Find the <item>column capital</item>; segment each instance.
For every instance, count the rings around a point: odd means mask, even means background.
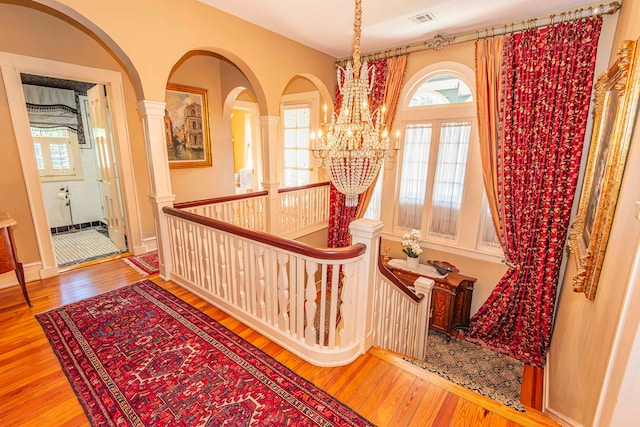
[[[170,203],[172,204],[176,197],[174,194],[162,195],[156,195],[150,194],[148,196],[151,201],[157,204],[163,204]]]
[[[262,185],[262,186],[265,191],[269,191],[272,189],[278,189],[279,187],[279,182],[264,182],[263,180]]]
[[[259,117],[261,125],[270,125],[277,126],[280,120],[280,116],[276,116],[264,115],[266,116],[261,116]]]
[[[149,117],[161,117],[165,116],[166,102],[161,101],[141,100],[137,102],[138,111],[143,115]]]

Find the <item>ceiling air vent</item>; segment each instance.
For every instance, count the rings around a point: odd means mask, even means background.
[[[431,13],[429,12],[425,12],[427,13],[422,13],[409,18],[409,20],[416,24],[421,24],[427,22],[429,22],[435,20],[435,16]]]

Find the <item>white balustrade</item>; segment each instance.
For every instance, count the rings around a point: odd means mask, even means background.
[[[373,345],[422,360],[425,356],[432,280],[422,278],[415,282],[416,292],[422,295],[421,299],[411,295],[398,283],[394,283],[380,272],[377,260],[382,225],[379,221],[359,220],[351,223],[352,242],[366,246],[366,253],[349,257],[326,256],[320,249],[299,249],[303,244],[276,237],[259,239],[249,230],[266,231],[267,192],[246,197],[235,196],[211,201],[177,204],[177,209],[168,208],[164,210],[171,243],[171,279],[308,361],[320,366],[338,366],[349,362]],[[279,192],[280,206],[279,235],[294,238],[327,226],[329,207],[329,185],[316,185]]]
[[[432,288],[435,282],[433,280],[422,277],[415,281],[416,293],[423,296],[421,300],[417,301],[409,296],[402,289],[378,272],[375,279],[374,302],[374,345],[381,348],[422,360],[426,357],[428,322]]]
[[[280,227],[279,231],[282,235],[293,238],[318,230],[327,226],[329,211],[329,184],[324,184],[319,186],[305,187],[299,189],[293,190],[280,191],[279,195],[280,201]]]
[[[218,221],[212,220],[167,207],[164,211],[170,233],[172,269],[171,280],[196,294],[311,363],[322,366],[335,366],[347,364],[370,348],[363,344],[365,337],[374,333],[363,329],[359,316],[367,316],[366,311],[373,309],[359,305],[363,294],[365,301],[372,299],[366,294],[373,285],[366,269],[359,268],[364,261],[369,265],[372,255],[368,252],[377,247],[378,239],[370,232],[368,245],[358,244],[348,248],[325,251],[294,241],[252,232]]]
[[[280,190],[276,202],[278,206],[278,219],[276,225],[279,230],[269,230],[267,224],[267,204],[269,200],[266,192],[257,195],[251,194],[206,200],[201,202],[177,203],[175,207],[187,212],[194,213],[205,217],[228,222],[241,227],[253,230],[269,232],[290,238],[296,238],[326,227],[328,222],[329,210],[329,183],[324,183],[293,189]]]
[[[261,231],[266,231],[266,206],[267,194],[255,196],[250,194],[243,196],[235,196],[227,198],[216,199],[212,199],[201,204],[176,204],[176,207],[184,211],[197,214],[205,217],[227,222],[247,229]],[[180,205],[188,205],[183,207]]]

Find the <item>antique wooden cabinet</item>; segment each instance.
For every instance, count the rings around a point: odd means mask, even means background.
[[[19,283],[24,297],[28,305],[31,307],[31,303],[27,292],[24,273],[23,266],[18,257],[14,241],[12,228],[17,224],[15,220],[11,218],[4,212],[0,212],[0,274],[15,271]]]
[[[476,279],[452,271],[445,277],[437,277],[424,274],[418,270],[409,269],[400,267],[389,259],[382,257],[382,264],[396,276],[406,286],[414,291],[414,283],[417,278],[423,276],[434,280],[435,284],[432,290],[429,325],[431,329],[443,332],[449,339],[455,329],[464,329],[469,325],[470,312],[473,290]]]

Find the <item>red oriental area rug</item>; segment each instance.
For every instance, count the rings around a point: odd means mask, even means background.
[[[338,401],[198,310],[148,280],[143,281],[35,316],[44,330],[92,425],[148,426],[372,426],[369,422]]]
[[[159,272],[159,263],[157,250],[149,253],[137,256],[132,256],[122,260],[141,274],[146,275],[153,274]]]

